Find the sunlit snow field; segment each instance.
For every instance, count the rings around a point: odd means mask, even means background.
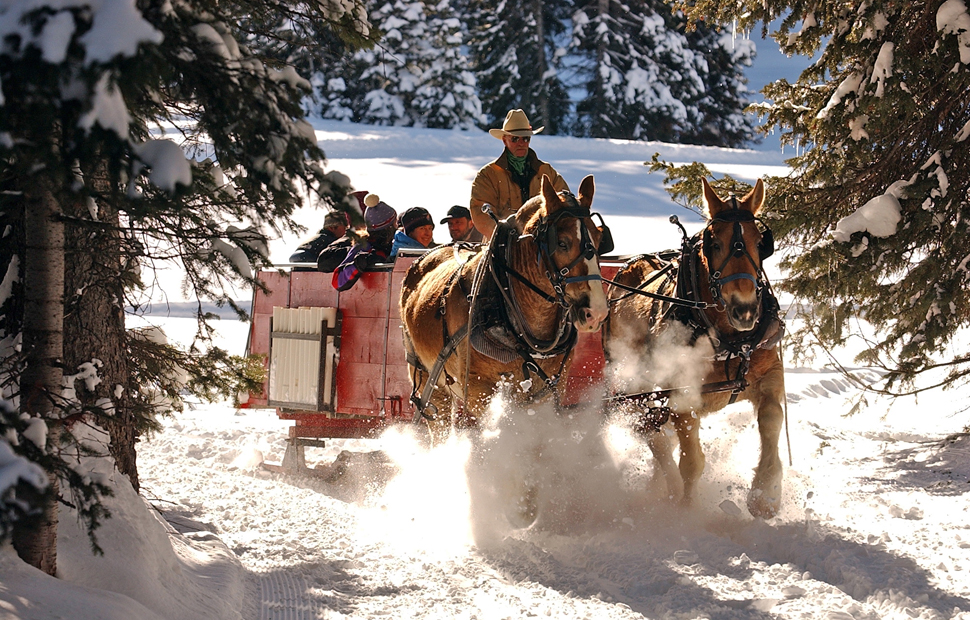
[[[790,423],[781,449],[786,465],[782,513],[767,522],[749,517],[744,502],[759,449],[751,406],[740,403],[704,420],[700,431],[708,459],[697,501],[688,511],[669,502],[652,479],[653,461],[621,422],[606,424],[595,410],[561,418],[541,407],[519,412],[498,399],[493,405],[497,447],[483,458],[470,437],[459,437],[430,452],[404,428],[371,440],[334,440],[322,449],[308,449],[309,464],[326,466],[345,450],[354,456],[347,476],[333,482],[268,473],[259,462],[280,462],[289,425],[270,410],[237,410],[229,403],[193,403],[185,412],[163,419],[164,431],[143,439],[138,448],[142,494],[163,519],[154,517],[118,475],[110,476],[118,491],[108,506],[119,516],[102,526],[106,555],[95,558],[67,510],[62,513],[59,548],[64,580],[54,581],[29,571],[6,550],[0,557],[0,618],[255,619],[389,618],[618,618],[803,619],[970,618],[970,457],[968,437],[956,434],[969,425],[966,388],[891,401],[869,396],[869,406],[846,418],[859,392],[821,357],[808,364],[785,363]],[[642,164],[658,151],[672,162],[704,161],[716,174],[730,173],[746,180],[785,171],[783,157],[777,152],[715,149],[539,136],[532,146],[553,163],[574,189],[585,174],[596,175],[594,207],[612,228],[620,254],[675,248],[680,236],[666,218],[676,213],[693,233],[701,218],[667,200],[660,175],[650,175]],[[482,132],[376,128],[319,121],[316,125],[331,168],[350,174],[356,187],[374,192],[399,211],[422,204],[439,220],[451,204],[465,203],[475,170],[500,153],[500,143]],[[481,491],[520,467],[531,467],[540,484],[540,519],[530,529],[514,529]],[[174,296],[131,324],[158,323],[174,341],[187,343],[196,329],[183,299]],[[217,325],[218,341],[234,353],[243,353],[248,326],[225,315]],[[282,263],[299,240],[295,235],[272,242],[272,257]],[[296,216],[309,230],[318,226],[324,214],[305,208]],[[522,457],[529,442],[543,445],[538,465]],[[380,450],[391,458],[389,466],[368,460],[367,453]],[[846,350],[839,361],[854,364]],[[769,277],[781,277],[771,262]],[[434,235],[444,242],[445,226]]]
[[[785,488],[782,514],[766,522],[750,518],[744,502],[758,451],[758,436],[750,405],[740,403],[704,420],[701,433],[708,459],[697,504],[687,512],[665,500],[651,480],[654,464],[621,423],[602,428],[597,417],[564,422],[540,408],[531,417],[496,404],[496,413],[518,416],[508,435],[543,440],[546,516],[529,530],[511,530],[497,509],[475,500],[483,485],[498,478],[513,459],[474,460],[472,441],[461,437],[429,453],[405,431],[392,431],[379,440],[335,440],[323,449],[307,449],[311,466],[330,463],[343,449],[359,454],[381,449],[391,456],[399,473],[386,484],[366,477],[334,484],[267,473],[256,466],[260,460],[281,461],[287,425],[268,410],[236,410],[227,405],[201,405],[166,421],[166,431],[146,441],[139,451],[144,491],[167,514],[210,530],[239,556],[248,584],[243,617],[558,618],[970,618],[970,533],[967,516],[970,469],[967,437],[944,438],[970,424],[963,389],[891,401],[872,397],[860,414],[845,417],[860,393],[821,357],[808,366],[787,365],[791,466],[784,436]],[[595,206],[613,228],[619,254],[675,247],[679,237],[666,218],[674,212],[696,230],[700,219],[667,201],[659,175],[648,175],[642,164],[655,150],[676,161],[703,160],[717,174],[729,172],[747,180],[782,169],[779,154],[548,137],[534,140],[537,153],[553,161],[572,186],[588,171],[597,175]],[[484,134],[358,127],[333,123],[317,123],[332,167],[350,173],[357,186],[375,192],[398,210],[421,204],[438,220],[452,203],[463,203],[474,171],[499,151],[499,143]],[[240,353],[247,325],[223,320],[219,329],[227,344]],[[154,316],[178,339],[192,333],[191,319]],[[275,259],[284,261],[296,239],[283,239],[272,245]],[[323,216],[306,210],[298,216],[310,228]]]

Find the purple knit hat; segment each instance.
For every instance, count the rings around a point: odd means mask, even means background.
[[[365,223],[368,231],[375,231],[395,226],[397,219],[397,214],[395,210],[381,200],[377,194],[368,194],[364,199],[364,203],[367,207],[364,214]]]

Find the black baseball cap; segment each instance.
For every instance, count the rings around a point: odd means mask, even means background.
[[[471,219],[470,209],[459,205],[454,205],[447,211],[447,216],[440,221],[441,224],[446,224],[449,220],[457,218],[466,218]]]

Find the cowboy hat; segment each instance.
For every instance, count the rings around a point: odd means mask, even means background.
[[[493,137],[500,139],[507,135],[517,136],[521,137],[530,136],[541,133],[545,127],[543,126],[533,130],[529,120],[525,112],[520,109],[515,109],[509,111],[501,129],[490,129],[489,132]]]

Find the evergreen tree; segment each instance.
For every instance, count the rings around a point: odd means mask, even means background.
[[[146,424],[159,409],[151,394],[171,390],[173,364],[196,374],[188,386],[201,394],[233,391],[252,369],[219,353],[182,355],[158,342],[134,344],[124,332],[122,316],[140,269],[165,261],[177,261],[187,273],[184,287],[196,297],[233,305],[229,282],[256,284],[251,268],[267,264],[267,234],[297,228],[290,216],[310,188],[319,199],[332,205],[342,202],[348,189],[344,175],[324,172],[313,129],[303,120],[300,102],[310,84],[268,52],[278,40],[292,41],[277,30],[280,14],[307,32],[324,24],[338,31],[355,30],[346,40],[368,35],[362,7],[273,2],[223,4],[204,0],[175,3],[120,0],[91,7],[66,3],[10,2],[0,14],[0,156],[0,208],[23,236],[4,248],[4,270],[15,285],[1,302],[3,391],[18,400],[20,409],[47,428],[47,458],[41,464],[52,478],[53,498],[61,480],[92,529],[103,515],[96,498],[106,489],[74,470],[60,455],[75,420],[92,415],[110,428],[117,462],[138,485],[132,445],[138,423],[131,414],[139,408]],[[15,545],[22,557],[52,573],[56,570],[56,504],[49,500],[41,528],[14,530]],[[173,129],[182,144],[151,134],[151,128]],[[206,316],[200,315],[200,336],[207,336]],[[22,332],[23,353],[12,347]],[[88,261],[85,252],[100,255]]]
[[[736,19],[744,27],[786,16],[774,37],[784,52],[821,56],[792,84],[782,80],[765,87],[765,131],[781,128],[783,143],[805,147],[804,152],[788,161],[793,171],[788,177],[769,180],[769,210],[777,220],[775,233],[791,251],[782,265],[790,273],[783,286],[807,302],[807,327],[793,339],[797,343],[842,344],[851,334],[853,316],[868,321],[877,332],[864,338],[859,361],[889,370],[883,389],[893,394],[902,389],[918,390],[965,380],[970,372],[970,352],[955,338],[970,316],[970,290],[968,286],[970,161],[970,97],[970,15],[961,0],[902,3],[878,0],[857,5],[822,0],[790,7],[787,3],[746,1],[729,6],[712,0],[700,0],[684,8],[690,18],[723,23]]]
[[[583,71],[586,97],[577,104],[576,134],[582,136],[689,143],[738,147],[753,136],[752,123],[743,117],[745,87],[741,65],[750,63],[751,45],[732,50],[724,48],[724,38],[702,24],[692,33],[685,32],[684,20],[665,3],[648,0],[621,2],[617,0],[585,0],[573,16],[573,48],[588,58]]]
[[[375,9],[369,13],[372,23],[383,33],[379,46],[361,52],[364,68],[359,78],[353,78],[363,92],[363,99],[358,103],[359,111],[357,118],[359,122],[378,125],[413,125],[413,119],[407,108],[420,81],[421,68],[413,59],[422,56],[429,36],[422,2],[410,0],[379,1]]]
[[[686,34],[688,45],[702,57],[704,89],[697,98],[689,98],[690,108],[696,110],[696,119],[685,128],[680,139],[681,143],[729,147],[741,147],[759,139],[755,129],[754,115],[746,112],[749,91],[743,67],[751,66],[757,50],[749,39],[737,36],[734,24],[719,29],[702,22],[694,25]],[[681,14],[677,12],[676,27],[680,30],[686,29],[686,23]]]
[[[560,61],[566,50],[557,41],[565,31],[564,21],[571,10],[571,0],[535,0],[519,3],[502,0],[496,5],[488,0],[468,0],[465,14],[469,25],[469,53],[476,76],[486,127],[499,126],[510,109],[523,108],[534,126],[545,126],[545,133],[556,134],[566,133],[570,104],[566,86],[560,74]]]
[[[431,36],[422,63],[424,70],[411,104],[417,125],[435,128],[472,128],[483,121],[481,103],[478,97],[475,78],[468,65],[468,59],[462,52],[463,36],[461,22],[456,16],[449,0],[440,0],[437,4],[429,6],[428,29]]]
[[[370,13],[370,20],[383,35],[376,47],[345,55],[313,76],[317,108],[323,117],[379,125],[397,125],[442,128],[470,128],[481,121],[481,108],[476,91],[474,75],[467,69],[467,59],[461,52],[462,39],[461,26],[448,0],[435,2],[419,0],[376,0]]]

